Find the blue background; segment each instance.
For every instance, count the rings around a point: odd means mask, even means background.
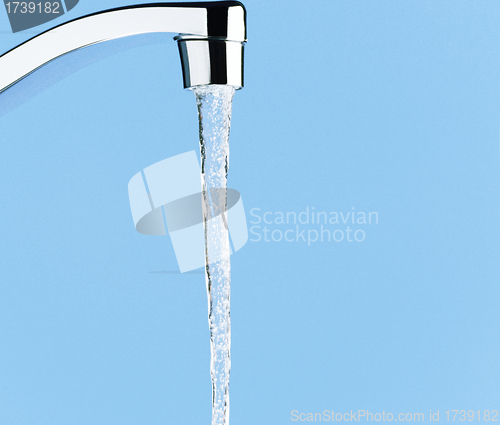
[[[377,211],[380,223],[365,226],[366,240],[360,243],[250,242],[232,257],[232,327],[231,424],[291,424],[291,411],[306,412],[365,410],[398,413],[440,411],[443,423],[446,409],[500,410],[500,355],[499,55],[500,7],[497,1],[367,1],[268,2],[247,0],[249,42],[246,51],[246,88],[235,95],[231,135],[230,186],[241,191],[249,222],[251,209],[297,213],[313,207],[318,211]],[[179,274],[169,237],[144,236],[135,232],[128,204],[127,183],[136,172],[162,159],[198,148],[195,95],[183,90],[177,47],[169,35],[143,38],[144,43],[78,70],[0,118],[1,180],[0,335],[0,424],[210,424],[209,338],[204,277],[200,273]],[[0,52],[6,51],[51,25],[104,8],[101,1],[85,0],[61,19],[19,34],[11,34],[6,13],[0,13]],[[26,80],[49,78],[56,72],[41,71]],[[108,0],[105,8],[133,3]],[[7,90],[0,102],[13,102]]]

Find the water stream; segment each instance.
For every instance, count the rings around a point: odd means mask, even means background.
[[[229,161],[229,134],[234,88],[226,85],[211,85],[194,88],[198,107],[201,160],[201,178],[203,198],[203,209],[205,240],[205,270],[208,304],[211,345],[212,412],[212,425],[229,425],[229,390],[231,330],[230,323],[230,247],[228,230],[225,213],[227,209],[227,180]]]

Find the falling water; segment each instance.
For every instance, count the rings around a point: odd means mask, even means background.
[[[228,229],[225,213],[227,209],[227,177],[229,161],[229,134],[234,87],[225,85],[211,85],[194,88],[198,107],[200,143],[202,167],[201,179],[202,183],[204,228],[205,234],[205,262],[211,344],[212,411],[212,425],[229,425],[229,389],[231,332],[230,323],[230,249]]]

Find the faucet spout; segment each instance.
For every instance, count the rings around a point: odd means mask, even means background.
[[[100,42],[138,34],[162,32],[176,34],[183,72],[184,88],[213,84],[231,85],[238,89],[243,87],[243,56],[246,39],[246,12],[243,5],[236,1],[218,1],[216,2],[166,3],[143,4],[106,10],[81,17],[52,28],[34,37],[0,56],[0,93],[7,89],[49,62],[65,54]]]

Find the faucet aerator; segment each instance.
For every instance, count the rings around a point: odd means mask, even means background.
[[[243,70],[244,46],[244,42],[230,41],[216,38],[208,39],[186,38],[180,36],[175,38],[177,39],[180,56],[183,75],[184,88],[191,88],[196,86],[213,84],[234,86],[237,89],[241,89],[244,85]]]

